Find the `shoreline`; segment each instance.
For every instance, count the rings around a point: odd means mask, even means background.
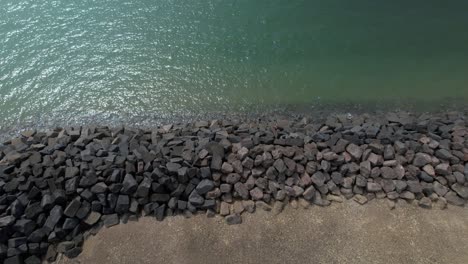
[[[248,105],[215,111],[211,110],[206,112],[193,111],[171,112],[141,115],[129,113],[116,114],[100,113],[68,116],[56,113],[42,114],[34,117],[22,118],[0,122],[0,142],[19,135],[20,131],[33,129],[40,130],[52,129],[60,127],[103,126],[114,127],[123,126],[133,128],[149,129],[166,124],[177,123],[190,123],[199,120],[211,120],[236,119],[240,120],[273,119],[278,119],[302,117],[321,122],[326,116],[346,114],[359,115],[367,113],[373,116],[384,116],[390,112],[404,112],[414,115],[429,114],[440,115],[441,113],[453,111],[468,116],[468,108],[463,99],[443,98],[436,101],[417,101],[400,99],[398,103],[394,100],[348,102],[325,100],[318,100],[310,103],[270,105],[264,106]]]
[[[36,263],[38,259],[54,260],[58,252],[74,258],[81,252],[84,239],[104,226],[108,227],[147,215],[160,220],[173,215],[189,215],[202,212],[210,216],[218,214],[225,217],[227,224],[241,224],[243,213],[264,210],[279,214],[286,204],[325,206],[351,199],[362,205],[373,199],[386,199],[391,210],[399,200],[412,202],[423,208],[444,208],[448,205],[465,206],[468,199],[468,122],[465,112],[434,113],[382,112],[371,115],[350,113],[334,114],[325,110],[313,115],[282,113],[252,117],[224,118],[206,121],[185,122],[149,128],[140,128],[93,126],[46,130],[22,130],[19,137],[4,141],[0,146],[0,223],[1,229],[0,260],[21,261],[27,258]]]

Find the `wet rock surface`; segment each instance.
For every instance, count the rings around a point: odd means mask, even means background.
[[[468,131],[464,114],[450,112],[438,115],[413,115],[394,113],[385,118],[367,115],[355,116],[331,116],[322,122],[309,122],[303,117],[285,119],[204,121],[171,125],[150,129],[94,127],[62,128],[46,131],[29,131],[0,145],[0,260],[9,263],[34,263],[41,259],[53,262],[58,252],[72,258],[80,254],[84,239],[94,234],[103,226],[109,227],[145,216],[153,216],[158,220],[175,215],[190,216],[198,212],[206,212],[208,217],[217,213],[224,216],[228,225],[242,224],[242,214],[263,210],[277,214],[281,213],[286,204],[305,207],[313,205],[324,207],[350,198],[362,205],[373,199],[388,199],[392,205],[398,200],[412,202],[426,209],[434,208],[436,204],[464,206],[468,197]]]

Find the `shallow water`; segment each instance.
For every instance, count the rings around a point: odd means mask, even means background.
[[[315,106],[325,103],[428,105],[438,107],[443,102],[454,102],[463,106],[468,97],[468,1],[416,0],[412,1],[356,0],[296,0],[238,0],[234,1],[212,0],[90,0],[34,1],[0,0],[0,126],[6,127],[29,123],[67,123],[97,119],[103,121],[131,122],[148,116],[166,117],[217,112],[227,113],[267,109],[287,105]]]

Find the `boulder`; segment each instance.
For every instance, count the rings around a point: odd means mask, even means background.
[[[196,187],[196,191],[201,195],[208,193],[209,191],[213,190],[214,186],[214,182],[208,179],[203,179]]]
[[[135,193],[138,187],[138,184],[134,177],[130,174],[126,174],[122,183],[122,188],[121,192],[124,194],[131,194]]]
[[[242,219],[240,215],[238,214],[232,214],[225,217],[225,219],[227,224],[230,225],[235,225],[240,224],[242,223]]]

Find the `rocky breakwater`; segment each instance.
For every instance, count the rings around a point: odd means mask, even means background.
[[[415,116],[403,113],[394,113],[384,117],[365,115],[356,116],[344,115],[329,116],[326,120],[312,122],[304,118],[238,121],[203,121],[187,124],[168,125],[152,129],[111,128],[103,127],[59,128],[43,132],[27,131],[0,146],[0,260],[4,263],[40,263],[42,258],[52,262],[60,252],[71,258],[80,254],[84,239],[104,226],[108,227],[144,216],[152,216],[161,221],[167,216],[182,214],[188,217],[197,212],[205,212],[208,216],[221,215],[229,225],[242,223],[241,213],[265,210],[280,213],[286,204],[307,207],[313,205],[324,206],[350,198],[362,205],[373,199],[388,199],[389,207],[394,208],[396,199],[402,199],[425,208],[444,207],[448,204],[464,206],[468,198],[468,132],[464,115],[457,113]]]

